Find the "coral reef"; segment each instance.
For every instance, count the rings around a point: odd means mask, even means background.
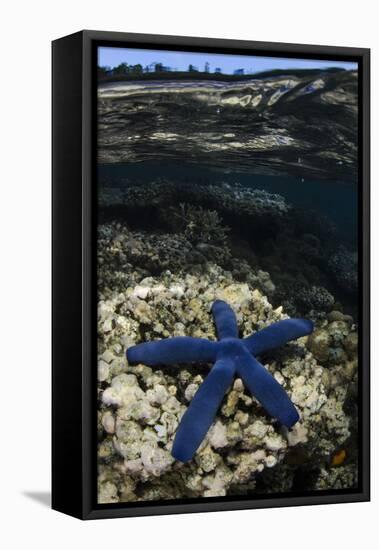
[[[270,297],[275,305],[284,305],[291,316],[304,316],[312,312],[314,318],[331,310],[335,302],[350,296],[350,311],[356,310],[357,272],[357,254],[338,244],[337,231],[333,224],[318,213],[295,209],[280,195],[240,185],[221,182],[217,184],[207,182],[175,183],[169,180],[156,180],[150,184],[125,182],[122,187],[103,186],[99,196],[103,211],[120,214],[130,222],[129,231],[137,231],[137,238],[147,250],[135,253],[141,257],[131,258],[130,250],[125,253],[133,265],[145,266],[150,273],[157,274],[163,269],[179,270],[184,264],[190,267],[212,261],[234,272],[236,279],[243,280],[244,273],[268,273],[273,289],[259,287]],[[146,234],[147,244],[143,243],[142,234]],[[156,254],[152,254],[152,249],[156,249]]]
[[[116,291],[122,292],[128,286],[135,285],[142,279],[152,274],[157,275],[169,270],[178,273],[198,272],[206,268],[206,263],[210,261],[214,262],[218,265],[230,268],[236,280],[247,282],[250,286],[260,289],[265,295],[270,296],[275,292],[275,287],[268,273],[259,269],[253,269],[245,259],[233,259],[227,244],[221,238],[222,244],[216,244],[207,242],[195,244],[191,242],[181,233],[163,233],[157,234],[144,231],[132,231],[124,224],[117,222],[100,225],[98,232],[98,284],[100,293],[109,295]]]
[[[328,469],[323,467],[318,473],[314,486],[316,490],[334,490],[343,489],[347,487],[352,487],[353,488],[358,486],[358,480],[357,469],[354,463],[337,468]]]
[[[191,204],[206,210],[216,211],[220,215],[225,217],[232,216],[248,220],[255,225],[259,222],[266,227],[278,223],[283,217],[287,217],[291,209],[281,195],[269,193],[264,190],[245,187],[237,183],[231,184],[224,182],[216,184],[204,184],[197,182],[185,183],[179,183],[167,180],[158,180],[147,185],[142,183],[138,184],[126,183],[121,187],[103,185],[100,189],[99,200],[101,208],[118,207],[123,207],[124,211],[131,217],[140,209],[150,208],[156,211],[165,210],[171,207],[176,209],[179,203]]]
[[[329,312],[333,307],[335,300],[332,294],[328,290],[323,287],[312,286],[310,287],[304,287],[300,289],[296,296],[296,301],[300,308],[306,311],[316,310],[318,311]]]
[[[271,72],[252,76],[189,73],[174,81],[171,73],[140,74],[141,80],[131,82],[131,74],[109,76],[125,80],[98,84],[98,241],[97,245],[98,351],[98,503],[112,503],[284,493],[349,489],[357,486],[359,458],[358,280],[356,184],[357,168],[357,71],[332,69],[320,71]]]
[[[352,293],[356,293],[358,289],[358,259],[357,254],[347,250],[345,246],[340,246],[336,252],[329,258],[328,264],[328,268],[338,284],[346,291]]]
[[[344,409],[350,386],[356,384],[356,326],[346,318],[334,320],[325,319],[312,336],[303,338],[263,357],[263,364],[288,394],[299,412],[301,420],[291,431],[278,425],[246,390],[242,380],[237,377],[224,399],[214,422],[192,461],[185,464],[175,461],[171,454],[175,431],[185,411],[209,371],[208,363],[195,367],[165,366],[163,370],[142,365],[133,366],[128,364],[124,355],[125,349],[142,341],[171,336],[189,336],[214,340],[216,336],[210,312],[212,303],[218,299],[227,301],[233,308],[244,337],[286,317],[281,308],[274,309],[263,294],[246,283],[234,281],[233,274],[208,261],[200,274],[164,272],[158,276],[129,275],[130,284],[124,286],[124,291],[105,292],[101,286],[98,313],[99,431],[99,502],[120,502],[234,494],[254,491],[255,481],[266,469],[276,469],[296,453],[321,471],[329,462],[329,457],[349,439],[351,422]],[[329,347],[333,350],[334,363],[328,364]],[[100,241],[99,255],[106,254],[104,241]]]
[[[229,228],[224,225],[217,211],[213,210],[209,210],[199,206],[184,203],[180,203],[179,207],[171,206],[160,211],[161,220],[174,234],[180,233],[191,243],[195,245],[201,245],[226,246]]]

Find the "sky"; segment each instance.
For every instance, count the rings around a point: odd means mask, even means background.
[[[143,67],[157,61],[176,70],[187,70],[190,63],[202,71],[207,61],[210,65],[210,72],[214,72],[216,67],[226,74],[232,74],[234,70],[243,68],[246,73],[253,73],[275,69],[316,69],[334,67],[343,68],[347,70],[357,69],[357,63],[349,62],[302,59],[253,56],[247,56],[206,53],[182,52],[159,50],[136,49],[107,47],[99,47],[98,54],[98,66],[105,66],[114,67],[124,62],[133,65],[140,63]]]

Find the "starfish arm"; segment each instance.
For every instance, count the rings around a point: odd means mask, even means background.
[[[150,366],[154,366],[164,364],[187,363],[196,361],[203,362],[212,362],[216,359],[218,343],[201,338],[183,337],[173,337],[165,339],[138,344],[129,348],[126,353],[128,362],[132,364],[142,363]]]
[[[301,319],[286,319],[273,324],[243,339],[243,342],[246,348],[254,355],[258,355],[262,353],[281,346],[292,340],[312,333],[314,326],[312,321]]]
[[[221,300],[216,300],[213,304],[212,308],[212,312],[214,319],[216,327],[219,340],[226,338],[238,338],[238,328],[235,314],[231,307],[225,302]]]
[[[173,457],[182,462],[185,462],[192,459],[213,422],[219,407],[228,388],[232,383],[235,371],[235,365],[232,359],[222,358],[217,361],[205,380],[201,385],[194,396],[187,410],[181,420],[177,430],[172,450]]]
[[[280,423],[290,428],[300,419],[297,410],[284,389],[268,371],[253,357],[246,351],[239,354],[236,363],[237,374],[240,376],[252,395],[260,402],[268,414],[279,420]]]

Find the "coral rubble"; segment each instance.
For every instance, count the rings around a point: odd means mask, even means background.
[[[181,247],[167,246],[165,265],[164,244],[167,236],[146,236],[143,232],[131,231],[119,224],[106,224],[99,228],[98,381],[98,461],[99,502],[105,503],[246,494],[262,486],[266,472],[276,473],[277,486],[287,484],[291,490],[291,470],[311,464],[318,474],[305,489],[328,486],[325,476],[332,455],[350,440],[354,427],[346,408],[357,381],[357,329],[352,319],[338,311],[331,311],[327,317],[317,320],[314,334],[262,356],[261,361],[295,403],[301,419],[291,431],[275,422],[245,388],[242,380],[237,378],[227,392],[213,424],[193,459],[185,464],[175,461],[171,454],[174,437],[179,422],[208,372],[210,365],[205,362],[197,367],[176,365],[159,368],[127,364],[124,350],[140,342],[172,336],[189,336],[216,340],[216,335],[210,311],[214,300],[225,300],[233,307],[243,337],[287,317],[282,307],[274,308],[256,283],[257,273],[246,280],[237,280],[232,271],[221,267],[207,256],[195,270],[186,269],[189,263],[179,261],[175,270],[171,262],[175,250],[184,259],[186,255]],[[354,480],[354,473],[340,478]],[[349,463],[347,473],[355,468]],[[177,243],[183,237],[176,235]]]

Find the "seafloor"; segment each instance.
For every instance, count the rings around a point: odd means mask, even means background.
[[[112,503],[186,498],[287,493],[355,488],[358,482],[357,422],[358,348],[357,325],[357,256],[339,237],[337,228],[323,216],[297,209],[282,196],[234,184],[184,184],[163,180],[100,188],[99,200],[98,257],[98,503]],[[237,378],[225,397],[215,421],[193,460],[185,464],[173,460],[170,451],[178,422],[210,368],[208,364],[180,365],[153,369],[143,365],[128,366],[124,352],[132,344],[181,334],[216,339],[210,308],[216,298],[225,299],[236,312],[241,334],[246,335],[287,316],[302,316],[315,321],[315,332],[259,359],[285,388],[300,413],[300,421],[290,432],[270,418]]]

